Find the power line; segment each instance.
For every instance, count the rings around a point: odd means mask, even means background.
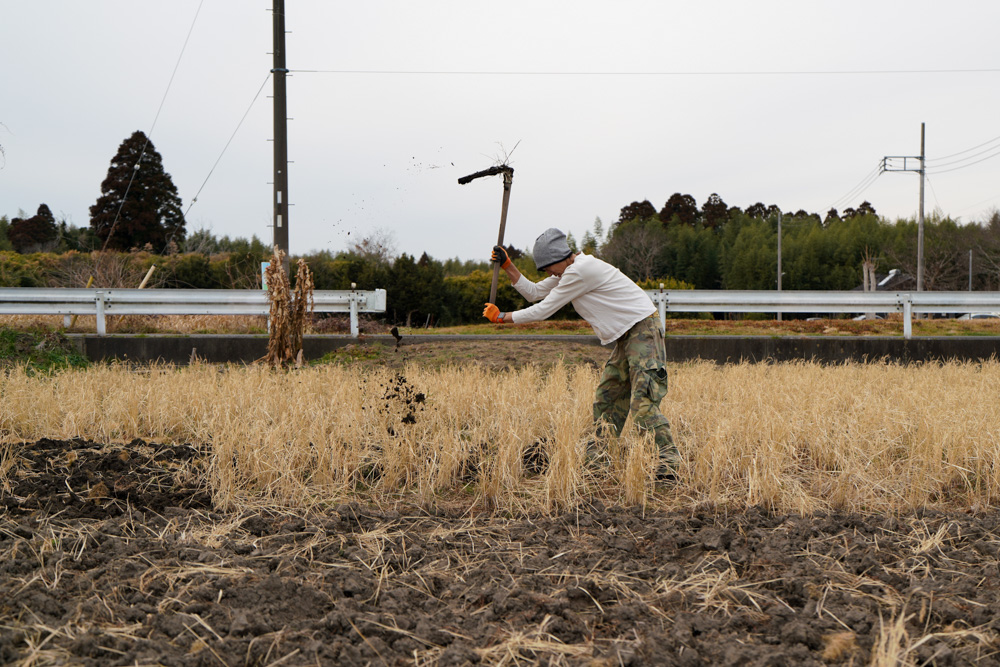
[[[114,232],[127,196],[131,188],[143,157],[149,145],[152,135],[185,51],[205,0],[201,0],[183,44],[150,129],[146,136],[146,140],[134,167],[125,191],[121,199],[119,206],[107,237],[101,251],[106,250]]]
[[[834,201],[834,205],[841,203],[846,199],[850,199],[853,195],[855,191],[866,186],[870,179],[877,177],[882,172],[882,166],[879,162],[874,169],[869,172],[863,179],[846,193],[846,194]]]
[[[931,191],[935,201],[937,208],[943,211],[943,207],[941,206],[940,202],[937,197],[936,191],[930,178],[925,174],[925,178],[928,186],[930,186]]]
[[[961,211],[967,211],[974,208],[978,207],[988,202],[992,202],[1000,199],[1000,192],[987,198],[970,205],[960,210]]]
[[[934,169],[937,169],[963,163],[968,161],[974,158],[998,149],[998,146],[993,146],[991,147],[979,152],[960,159],[935,165]]]
[[[982,147],[996,142],[1000,139],[1000,135],[971,148],[948,155],[940,157],[927,159],[926,162],[937,162],[961,155],[972,151]]]
[[[215,162],[212,166],[204,180],[192,199],[183,215],[186,218],[191,209],[198,199],[202,191],[245,120],[253,107],[270,78],[271,74],[269,71],[264,80],[245,111]],[[164,247],[165,253],[176,233],[176,229],[173,230],[168,238]]]
[[[995,147],[988,150],[995,150],[990,154],[977,160],[946,169],[936,169],[928,172],[928,173],[941,174],[963,169],[996,157],[1000,155],[1000,148]],[[956,164],[964,161],[965,160],[960,160],[947,164]],[[967,159],[980,155],[984,152],[988,152],[989,151],[984,151],[968,158]],[[944,167],[948,165],[940,165]]]
[[[197,200],[203,189],[228,148],[259,97],[260,94],[270,78],[271,74],[269,71],[263,82],[247,108],[215,162],[212,166],[203,182],[194,196],[190,201],[187,210],[183,215],[186,217],[191,208]]]
[[[850,203],[850,201],[859,197],[875,182],[882,173],[882,164],[880,161],[873,170],[869,172],[862,180],[845,194],[833,202],[830,207],[835,209],[844,204]]]
[[[912,70],[809,70],[705,71],[534,71],[512,70],[395,70],[353,69],[290,69],[288,73],[315,73],[361,75],[413,75],[504,76],[776,76],[883,75],[916,74],[994,73],[1000,73],[1000,68],[982,68],[980,69],[934,69]]]

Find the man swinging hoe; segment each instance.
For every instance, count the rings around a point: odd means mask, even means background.
[[[591,325],[603,345],[615,344],[612,355],[606,364],[596,391],[594,413],[599,439],[619,435],[630,411],[638,429],[653,433],[659,457],[655,480],[661,485],[675,482],[679,456],[673,441],[669,423],[658,408],[668,389],[665,345],[655,306],[641,288],[618,269],[597,258],[570,250],[565,233],[551,227],[536,239],[533,250],[536,267],[549,275],[537,284],[525,278],[513,264],[502,246],[494,246],[491,257],[505,272],[514,288],[533,305],[521,310],[502,312],[492,303],[486,303],[483,315],[493,323],[524,323],[545,320],[568,303]],[[602,454],[595,443],[588,446],[588,459],[593,460]]]

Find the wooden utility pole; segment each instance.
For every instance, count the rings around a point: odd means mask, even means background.
[[[777,291],[780,293],[782,289],[782,215],[780,209],[778,213],[777,230]],[[782,314],[779,310],[777,314],[777,321],[782,321]]]
[[[271,71],[273,78],[273,121],[274,127],[273,188],[274,192],[273,241],[274,248],[285,252],[284,270],[287,277],[289,271],[288,196],[288,183],[286,77],[288,71],[285,58],[285,19],[284,0],[273,0],[273,67]]]
[[[924,259],[924,199],[925,177],[925,125],[922,121],[921,126],[920,155],[919,160],[920,167],[919,172],[920,179],[919,190],[918,231],[918,240],[917,287],[917,291],[923,291]]]

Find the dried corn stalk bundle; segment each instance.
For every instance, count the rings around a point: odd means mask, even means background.
[[[312,275],[303,259],[299,259],[296,280],[296,287],[293,293],[287,276],[283,269],[285,253],[275,248],[270,264],[265,271],[270,309],[270,326],[268,346],[265,361],[272,368],[295,362],[301,364],[302,341],[307,320],[314,307],[313,293],[314,285]]]
[[[294,298],[290,331],[290,346],[298,355],[302,350],[304,332],[310,316],[314,310],[314,283],[312,275],[305,261],[300,258],[297,262],[297,271],[294,292]]]

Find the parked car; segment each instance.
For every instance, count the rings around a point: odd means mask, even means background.
[[[986,319],[1000,319],[1000,313],[968,313],[956,318],[959,320]]]

